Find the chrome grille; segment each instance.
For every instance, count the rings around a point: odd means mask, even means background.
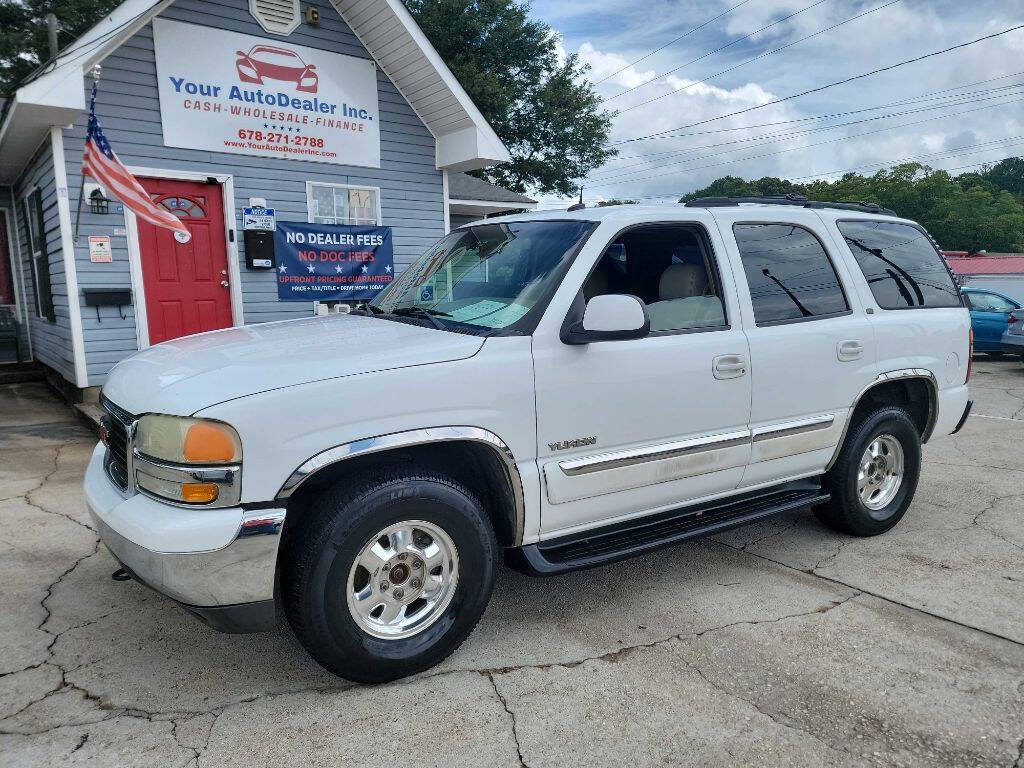
[[[107,443],[108,447],[104,464],[108,474],[113,482],[123,491],[127,491],[129,487],[129,433],[130,425],[135,421],[135,417],[117,406],[101,395],[100,403],[108,415],[105,419],[105,423],[107,430]]]

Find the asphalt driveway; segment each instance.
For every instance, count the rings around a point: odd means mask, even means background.
[[[503,571],[489,609],[475,633],[446,664],[416,679],[375,687],[352,686],[324,672],[307,657],[283,625],[276,633],[242,636],[219,635],[138,584],[111,581],[116,564],[99,544],[82,505],[81,476],[94,441],[66,407],[41,385],[17,385],[0,388],[0,765],[199,766],[415,766],[848,765],[1024,767],[1024,364],[1008,361],[976,363],[972,387],[976,413],[959,436],[926,446],[923,478],[913,507],[897,529],[878,539],[853,539],[824,529],[805,511],[610,567],[542,581]]]

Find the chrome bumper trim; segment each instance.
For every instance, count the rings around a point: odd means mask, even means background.
[[[252,510],[245,513],[238,532],[232,542],[221,549],[194,553],[166,553],[149,550],[130,541],[116,532],[90,509],[90,515],[103,542],[116,559],[148,586],[172,599],[189,606],[212,607],[269,600],[273,600],[277,556],[286,510],[282,508]]]

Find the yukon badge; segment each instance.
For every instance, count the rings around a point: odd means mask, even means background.
[[[587,436],[587,437],[565,440],[548,444],[550,451],[562,451],[574,448],[583,447],[596,444],[597,440],[596,436]]]

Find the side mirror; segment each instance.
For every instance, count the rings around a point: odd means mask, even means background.
[[[624,294],[607,294],[594,297],[587,303],[582,320],[571,325],[563,335],[562,340],[568,344],[585,344],[594,342],[638,339],[647,336],[650,331],[650,324],[645,305],[638,297]]]

